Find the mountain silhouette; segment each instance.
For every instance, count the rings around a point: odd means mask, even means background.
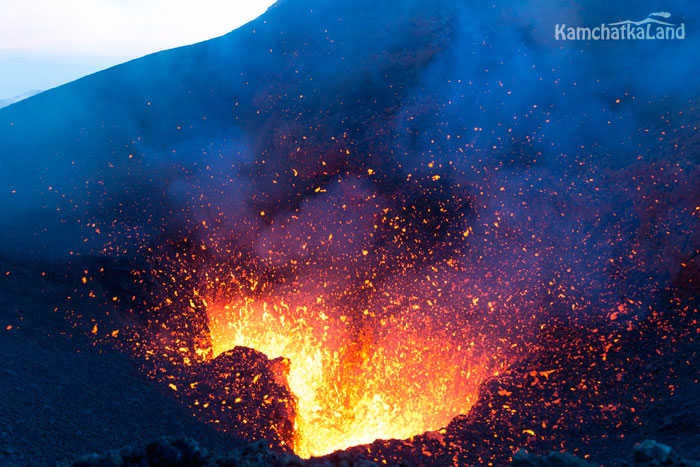
[[[0,108],[6,107],[10,105],[15,103],[33,96],[43,91],[40,90],[31,90],[9,98],[4,99],[0,99]]]
[[[181,215],[165,216],[161,209],[179,208],[178,188],[203,174],[201,164],[243,164],[254,165],[261,154],[275,153],[274,158],[266,157],[269,169],[289,173],[293,164],[298,172],[295,193],[269,193],[252,201],[256,211],[297,204],[314,184],[321,167],[318,154],[363,145],[366,129],[362,125],[394,114],[420,72],[445,45],[449,37],[449,2],[436,2],[434,11],[420,17],[421,2],[338,2],[313,1],[302,7],[298,2],[282,1],[271,7],[266,15],[227,35],[195,45],[161,52],[102,71],[19,103],[0,112],[0,151],[3,155],[0,183],[3,187],[2,236],[8,250],[18,245],[61,255],[103,247],[105,238],[81,231],[80,227],[99,220],[108,235],[115,220],[121,233],[150,215],[158,216],[158,231],[181,222]],[[272,180],[272,172],[263,171],[247,181],[259,186]],[[336,160],[335,164],[349,165],[361,163]]]

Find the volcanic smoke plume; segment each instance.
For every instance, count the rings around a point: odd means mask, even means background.
[[[552,37],[554,23],[596,24],[645,9],[636,1],[626,10],[599,2],[584,11],[571,2],[472,4],[461,1],[286,1],[277,2],[263,17],[221,38],[145,57],[66,85],[0,111],[0,149],[4,154],[1,228],[3,252],[70,264],[83,278],[75,296],[100,301],[91,288],[98,282],[106,300],[119,310],[116,335],[145,371],[207,422],[247,440],[267,439],[275,447],[309,458],[381,439],[410,439],[357,448],[377,460],[412,459],[419,464],[502,462],[520,445],[559,450],[562,435],[577,448],[590,442],[569,431],[591,420],[603,427],[636,423],[627,408],[655,383],[626,376],[646,366],[643,339],[691,340],[697,290],[700,202],[697,157],[698,38],[691,33],[683,40],[561,44]],[[698,15],[698,6],[686,1],[672,13],[678,22]]]

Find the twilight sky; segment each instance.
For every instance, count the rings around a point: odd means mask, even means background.
[[[45,90],[92,72],[156,51],[194,43],[222,35],[259,16],[275,1],[273,0],[129,0],[0,0],[0,99],[14,96],[33,89]]]

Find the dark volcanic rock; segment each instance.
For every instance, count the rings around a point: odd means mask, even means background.
[[[684,459],[670,446],[651,440],[647,440],[635,446],[629,460],[615,463],[630,467],[657,467],[666,466],[689,467],[700,467],[700,462]],[[513,456],[512,466],[517,467],[585,467],[594,465],[568,453],[554,451],[542,456],[535,455],[524,450],[519,450]]]
[[[514,454],[512,466],[517,467],[584,467],[592,465],[568,453],[552,452],[544,456],[538,456],[530,453],[524,450],[519,450]]]
[[[122,466],[181,467],[190,467],[212,465],[210,455],[199,446],[197,442],[189,438],[168,439],[164,437],[143,447],[136,447],[130,446],[113,450],[100,454],[90,454],[80,457],[73,463],[73,467],[117,467]]]
[[[288,387],[287,378],[289,370],[289,360],[282,358],[268,359],[266,355],[253,349],[242,347],[237,347],[221,354],[212,360],[190,366],[186,375],[186,389],[179,396],[185,398],[192,408],[205,419],[222,427],[225,431],[234,433],[250,441],[262,439],[266,439],[282,450],[290,450],[293,446],[296,399]]]
[[[162,438],[144,447],[128,447],[99,454],[84,455],[73,463],[73,467],[123,467],[132,466],[155,467],[246,467],[251,466],[288,467],[312,466],[317,467],[370,467],[378,465],[355,453],[342,451],[320,458],[302,459],[292,454],[274,452],[269,444],[264,442],[256,442],[235,450],[223,456],[213,456],[199,446],[197,442],[188,438],[171,439]],[[684,459],[671,447],[652,440],[647,440],[634,447],[631,460],[624,462],[615,462],[630,467],[700,467],[700,462]],[[590,467],[595,465],[568,453],[553,451],[541,457],[522,449],[513,454],[512,467]]]
[[[653,440],[646,440],[634,447],[633,452],[632,461],[627,464],[631,466],[648,467],[667,466],[690,467],[700,467],[700,462],[682,458],[673,448],[667,445],[659,443]]]
[[[89,454],[81,457],[72,463],[74,467],[128,467],[132,466],[147,467],[299,467],[303,466],[326,467],[370,467],[378,465],[359,456],[346,452],[340,452],[318,459],[304,460],[292,454],[274,452],[269,444],[264,442],[256,442],[222,456],[213,456],[199,446],[197,442],[188,438],[162,438],[144,447],[128,447],[99,454]]]

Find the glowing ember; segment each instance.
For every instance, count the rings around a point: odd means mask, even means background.
[[[236,346],[251,347],[273,357],[284,356],[291,360],[289,386],[298,399],[296,426],[295,452],[303,457],[326,454],[347,447],[371,442],[377,439],[404,438],[443,427],[456,415],[467,412],[475,401],[479,384],[494,372],[470,345],[457,345],[434,326],[413,327],[397,318],[379,318],[376,326],[363,327],[359,332],[344,315],[334,320],[332,310],[324,309],[323,300],[311,300],[306,304],[292,304],[280,299],[241,299],[235,303],[211,306],[208,310],[214,355],[219,354]]]

